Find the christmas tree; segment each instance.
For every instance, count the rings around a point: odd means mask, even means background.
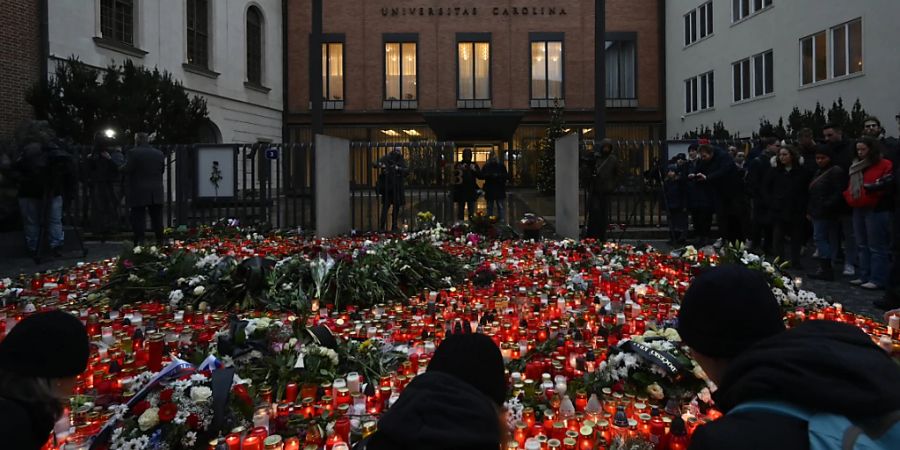
[[[565,133],[564,126],[563,109],[556,105],[551,111],[551,115],[550,122],[546,130],[544,138],[541,139],[538,150],[539,154],[537,181],[537,187],[539,192],[543,194],[552,194],[555,190],[555,142],[557,138],[562,137]]]

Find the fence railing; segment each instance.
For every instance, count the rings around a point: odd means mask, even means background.
[[[313,177],[328,175],[314,173],[314,147],[312,143],[258,144],[215,144],[163,145],[158,147],[166,154],[164,220],[168,227],[191,226],[225,218],[235,218],[244,223],[266,223],[278,228],[313,229],[315,221]],[[375,190],[379,170],[372,165],[394,148],[399,147],[409,168],[405,181],[405,194],[399,222],[401,226],[415,227],[417,212],[430,211],[440,223],[453,223],[456,217],[451,195],[452,168],[463,148],[453,142],[422,141],[418,142],[352,142],[350,148],[350,187],[352,228],[359,231],[378,230],[382,199]],[[624,168],[624,177],[610,204],[610,223],[644,227],[665,226],[667,219],[658,179],[652,176],[653,170],[667,159],[665,141],[613,141],[616,153]],[[124,180],[120,174],[110,173],[108,177],[91,169],[93,146],[80,146],[72,149],[79,163],[79,184],[72,201],[72,216],[77,225],[97,233],[130,229],[124,195]],[[511,184],[505,221],[514,221],[527,211],[550,217],[555,215],[552,197],[541,196],[532,185]],[[517,170],[515,158],[508,158],[515,150],[502,153],[510,170]],[[580,142],[581,152],[592,152],[594,143],[591,139]],[[221,178],[217,183],[211,182],[215,164]],[[581,210],[583,216],[587,194],[583,191]],[[479,200],[478,209],[485,208],[484,200]],[[582,179],[582,189],[588,183]]]

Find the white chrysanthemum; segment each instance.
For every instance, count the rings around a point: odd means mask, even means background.
[[[177,289],[170,292],[168,298],[171,304],[177,304],[184,298],[184,294],[183,293],[180,289]]]

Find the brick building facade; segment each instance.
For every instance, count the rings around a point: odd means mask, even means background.
[[[592,139],[594,62],[594,0],[455,1],[421,0],[356,0],[346,2],[324,1],[323,77],[326,133],[365,141],[433,139],[448,140],[500,150],[522,150],[531,147],[544,133],[552,104],[564,105],[566,125]],[[607,0],[607,136],[625,139],[662,138],[665,111],[663,37],[664,0]],[[310,119],[309,64],[310,2],[289,0],[287,10],[287,101],[284,118],[290,139],[308,140]]]
[[[33,117],[33,111],[25,98],[28,89],[40,80],[41,72],[40,2],[32,0],[10,0],[3,3],[3,12],[0,16],[0,142],[11,139],[16,128],[22,121]]]

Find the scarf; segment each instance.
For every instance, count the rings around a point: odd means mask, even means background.
[[[868,158],[861,160],[856,160],[851,166],[849,170],[850,176],[850,190],[852,198],[855,199],[861,199],[864,181],[864,171],[873,164]]]

